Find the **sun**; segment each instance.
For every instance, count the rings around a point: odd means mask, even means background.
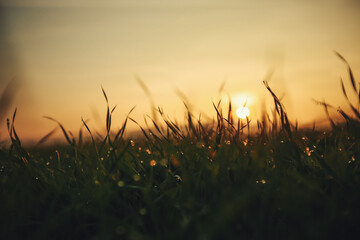
[[[244,106],[245,107],[240,107],[236,110],[236,114],[239,118],[244,119],[245,119],[250,115],[250,111],[248,107]]]

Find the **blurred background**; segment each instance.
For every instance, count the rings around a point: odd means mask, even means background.
[[[312,125],[314,120],[320,124],[324,121],[323,109],[311,100],[325,100],[337,107],[345,105],[340,86],[340,75],[345,81],[346,87],[350,87],[346,65],[335,56],[334,50],[340,52],[349,62],[358,81],[360,74],[360,3],[355,0],[326,0],[314,1],[302,0],[274,1],[204,0],[130,0],[101,0],[0,0],[0,108],[0,139],[7,139],[6,120],[17,106],[16,129],[21,139],[37,140],[54,128],[57,124],[41,117],[45,115],[58,119],[68,130],[77,131],[81,125],[81,117],[88,119],[90,128],[101,129],[105,124],[106,103],[101,91],[101,84],[107,93],[111,106],[117,104],[113,122],[114,129],[119,128],[128,111],[136,104],[132,117],[142,124],[144,115],[151,114],[151,101],[156,106],[160,105],[169,116],[181,122],[184,118],[184,96],[190,102],[195,115],[202,113],[210,119],[216,115],[211,103],[222,98],[225,105],[229,94],[236,108],[242,106],[246,100],[254,125],[261,112],[261,105],[271,110],[273,103],[262,82],[269,72],[273,73],[268,83],[281,98],[292,120],[298,120],[301,126]],[[133,123],[129,130],[137,128]],[[144,84],[149,92],[144,91]]]

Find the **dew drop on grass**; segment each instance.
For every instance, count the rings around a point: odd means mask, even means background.
[[[50,164],[49,160],[47,163],[46,161],[46,166],[49,166]]]
[[[94,183],[95,185],[99,185],[100,184],[98,180],[95,180]]]
[[[135,146],[135,142],[132,140],[130,140],[130,143],[133,148]]]
[[[182,182],[182,178],[178,175],[173,176],[175,177],[177,181]]]
[[[140,215],[145,215],[147,212],[148,211],[144,208],[141,208],[139,211]]]
[[[134,182],[135,180],[136,182],[140,181],[141,177],[140,175],[137,174],[133,175]]]
[[[167,167],[167,162],[168,162],[166,158],[162,158],[160,162],[161,165],[165,167]]]
[[[117,185],[119,186],[117,187],[124,187],[125,184],[124,181],[118,181]]]
[[[157,165],[157,162],[155,160],[151,160],[150,162],[150,166],[153,167]]]
[[[353,157],[352,155],[351,160],[348,161],[348,163],[354,162],[356,160],[354,156]]]
[[[266,184],[266,180],[264,179],[260,180],[261,181],[257,180],[256,179],[256,183],[259,184],[259,183]]]

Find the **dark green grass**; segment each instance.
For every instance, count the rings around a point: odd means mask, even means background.
[[[347,114],[340,109],[340,113],[344,118],[345,124],[337,124],[330,118],[333,127],[326,131],[300,130],[289,122],[284,107],[265,81],[267,88],[274,98],[274,115],[271,122],[265,113],[263,120],[258,122],[258,132],[249,134],[249,120],[242,122],[233,119],[230,104],[225,115],[221,109],[221,104],[214,104],[215,121],[207,124],[195,118],[190,111],[186,111],[187,123],[183,126],[176,124],[159,109],[162,122],[149,119],[153,127],[141,128],[142,137],[133,140],[122,137],[128,121],[137,122],[128,116],[119,131],[112,132],[111,116],[114,109],[110,110],[107,96],[103,91],[107,104],[106,135],[101,139],[93,133],[84,120],[84,126],[76,138],[57,122],[63,132],[67,144],[43,147],[23,148],[14,127],[15,114],[8,124],[12,147],[0,151],[0,238],[7,239],[357,239],[360,233],[360,171],[359,167],[360,151],[359,116]],[[39,142],[45,142],[51,133]],[[325,109],[330,105],[321,102]],[[359,90],[353,85],[355,91]]]

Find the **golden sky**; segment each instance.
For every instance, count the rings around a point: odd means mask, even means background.
[[[314,104],[312,99],[324,100],[336,106],[345,106],[339,81],[341,75],[349,88],[346,66],[334,54],[334,50],[340,52],[351,64],[356,80],[360,75],[360,3],[355,0],[330,0],[312,1],[308,0],[272,1],[263,0],[253,1],[229,0],[166,0],[161,1],[147,0],[115,1],[75,0],[69,1],[51,0],[1,0],[0,5],[0,51],[12,49],[0,58],[0,65],[9,64],[8,59],[13,59],[14,68],[5,67],[10,73],[1,75],[2,90],[9,76],[21,76],[23,82],[10,109],[19,108],[16,123],[18,134],[25,139],[38,139],[55,127],[55,123],[41,117],[45,115],[58,119],[69,130],[77,131],[81,124],[81,117],[88,119],[90,128],[98,128],[95,111],[100,114],[100,121],[105,122],[106,104],[101,91],[101,84],[107,92],[111,105],[118,104],[114,116],[114,129],[120,126],[127,112],[136,104],[132,117],[143,123],[143,115],[151,113],[149,100],[136,80],[136,76],[140,77],[150,90],[155,104],[162,106],[169,116],[182,120],[184,111],[182,101],[176,92],[180,91],[187,96],[197,114],[201,112],[211,117],[215,115],[212,105],[212,100],[216,101],[228,93],[239,107],[247,98],[251,117],[256,121],[262,102],[266,102],[267,109],[273,107],[262,81],[270,70],[275,70],[269,84],[282,98],[292,120],[298,119],[300,125],[318,120],[324,117],[322,108]],[[219,95],[218,89],[225,80],[224,92]],[[3,120],[1,137],[5,135],[5,124]]]

